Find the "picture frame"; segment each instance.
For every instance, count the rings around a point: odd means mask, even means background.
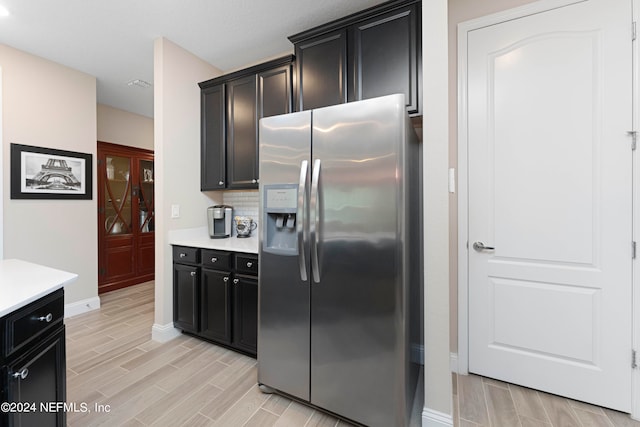
[[[92,200],[92,154],[10,143],[11,179],[11,199],[73,199]]]

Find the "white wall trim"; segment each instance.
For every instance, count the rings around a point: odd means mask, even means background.
[[[632,346],[636,351],[640,351],[640,274],[638,274],[638,258],[633,260],[632,281]],[[640,95],[639,91],[640,77],[640,68],[639,59],[640,55],[637,38],[633,43],[633,72],[632,76],[633,84],[633,130],[639,131],[640,119]],[[640,241],[640,177],[638,177],[638,151],[636,150],[632,155],[634,183],[633,184],[633,241]],[[631,415],[633,419],[640,420],[640,369],[632,370]],[[640,19],[640,0],[632,0],[633,21],[637,23]]]
[[[455,373],[459,373],[458,370],[459,369],[458,362],[458,355],[459,354],[451,352],[453,353],[450,353],[450,366],[451,372]]]
[[[469,32],[488,26],[576,3],[580,3],[587,0],[542,0],[522,6],[458,24],[458,182],[458,293],[458,340],[457,373],[468,374],[469,363],[468,332],[468,189],[467,86],[467,36]],[[638,258],[633,262],[632,342],[633,348],[640,353],[640,276],[637,272]],[[638,40],[633,44],[633,129],[638,131],[640,123],[639,63]],[[640,179],[637,172],[637,150],[633,154],[633,196],[634,200],[633,213],[634,241],[640,241]],[[640,368],[632,370],[631,417],[640,421]],[[632,0],[634,22],[640,22],[640,0]]]
[[[86,299],[73,303],[65,304],[64,313],[64,317],[67,318],[99,309],[101,306],[101,302],[99,296],[96,296],[91,298]]]
[[[154,324],[152,328],[152,340],[162,343],[167,342],[181,335],[182,332],[178,329],[174,327],[173,322],[165,325]]]
[[[422,427],[452,427],[454,424],[452,415],[447,414],[424,407],[422,414]]]

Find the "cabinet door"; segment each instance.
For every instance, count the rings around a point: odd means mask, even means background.
[[[149,159],[138,159],[137,176],[137,185],[134,185],[134,199],[137,205],[136,221],[137,227],[138,241],[136,257],[137,262],[136,269],[138,276],[147,275],[153,275],[155,271],[155,238],[154,234],[155,224],[154,163],[154,161]]]
[[[416,3],[375,17],[351,26],[349,30],[349,101],[361,100],[390,94],[401,93],[405,94],[408,113],[419,113],[419,107],[420,50],[419,9]]]
[[[347,46],[346,37],[346,29],[342,29],[295,44],[297,71],[297,105],[298,111],[307,110],[347,102],[346,71],[347,64],[346,53]]]
[[[230,278],[230,273],[206,269],[202,269],[201,288],[201,322],[200,335],[227,344],[231,343],[231,303],[230,286],[229,282]]]
[[[226,159],[225,134],[225,85],[221,84],[216,86],[201,90],[201,191],[212,190],[225,188],[226,173],[225,164]]]
[[[174,271],[173,284],[174,288],[173,315],[175,327],[187,332],[197,333],[198,329],[198,302],[199,298],[198,291],[199,290],[198,283],[198,267],[179,264],[174,264]]]
[[[23,357],[8,365],[6,372],[9,386],[7,398],[7,402],[22,402],[36,405],[35,411],[10,413],[8,425],[12,427],[47,426],[66,427],[66,415],[64,409],[53,407],[48,411],[41,411],[40,403],[66,402],[66,369],[65,346],[65,331],[64,326],[28,353]]]
[[[262,72],[258,74],[258,119],[271,116],[289,113],[292,111],[291,106],[292,102],[291,89],[292,91],[291,64],[286,65],[270,70]]]
[[[258,281],[256,277],[238,275],[233,279],[234,297],[234,321],[233,338],[234,346],[251,353],[255,354],[257,350],[257,343],[258,313],[257,307],[258,299]]]
[[[227,146],[228,188],[257,188],[258,171],[257,166],[258,153],[257,136],[256,93],[256,74],[227,82]]]

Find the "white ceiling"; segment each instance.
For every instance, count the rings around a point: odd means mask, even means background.
[[[382,2],[378,0],[1,0],[0,5],[9,9],[10,15],[0,19],[0,43],[50,60],[97,77],[97,99],[100,103],[153,118],[153,90],[127,85],[130,80],[139,79],[153,83],[153,41],[160,36],[166,38],[225,72],[274,56],[294,52],[288,36]]]

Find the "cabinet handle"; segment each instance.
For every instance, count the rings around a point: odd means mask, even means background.
[[[219,185],[224,185],[224,181],[219,181]]]
[[[42,321],[49,323],[53,320],[53,315],[50,313],[49,313],[45,316],[41,316],[36,319],[42,322],[44,322]]]
[[[190,272],[190,275],[193,277],[197,276],[196,275],[196,273],[197,272],[194,271]]]
[[[216,263],[218,260],[218,258],[214,257],[212,257],[211,260],[212,263]]]
[[[224,277],[223,280],[226,284],[227,281],[228,283],[229,277]]]
[[[233,281],[233,283],[237,285],[239,283],[239,279],[237,278],[236,277]]]
[[[251,267],[253,263],[251,262],[247,262],[246,265],[248,268],[252,268]]]
[[[254,179],[253,178],[252,183],[256,184],[254,183],[257,183],[257,181],[258,180]]]
[[[181,258],[183,258],[187,256],[187,254],[185,253],[180,253],[179,256]]]
[[[27,368],[23,368],[20,372],[17,372],[13,374],[13,376],[14,378],[23,380],[26,379],[29,373],[28,369]]]

